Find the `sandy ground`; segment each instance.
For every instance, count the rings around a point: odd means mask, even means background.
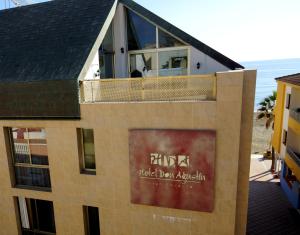
[[[265,152],[269,147],[271,138],[272,130],[270,127],[268,131],[265,127],[265,120],[256,120],[257,113],[254,113],[253,124],[253,129],[252,144],[252,148],[251,152],[255,154],[261,153],[259,154],[261,154]]]

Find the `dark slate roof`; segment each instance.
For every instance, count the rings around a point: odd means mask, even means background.
[[[300,86],[300,73],[296,73],[298,74],[293,74],[281,77],[275,78],[275,80],[284,82]]]
[[[0,82],[6,82],[52,80],[62,80],[77,79],[104,23],[115,1],[113,0],[56,0],[48,2],[10,9],[0,11]]]
[[[119,2],[124,4],[124,5],[142,15],[147,18],[154,23],[182,40],[192,46],[201,51],[205,54],[209,56],[225,66],[226,67],[233,70],[238,69],[243,69],[244,67],[236,62],[232,60],[210,47],[191,36],[158,16],[148,10],[131,0],[119,0]]]

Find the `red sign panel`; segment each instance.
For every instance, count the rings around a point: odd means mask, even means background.
[[[131,203],[198,211],[212,212],[214,201],[214,173],[215,143],[216,135],[215,131],[201,130],[130,130],[129,135],[130,166],[131,186]]]

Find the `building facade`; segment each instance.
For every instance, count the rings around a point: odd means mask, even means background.
[[[275,125],[273,141],[273,146],[278,159],[282,160],[280,180],[282,188],[286,194],[288,198],[295,208],[300,209],[300,196],[299,192],[300,172],[299,150],[300,127],[299,123],[300,121],[299,117],[300,97],[300,78],[299,74],[289,75],[290,76],[281,77],[277,79],[278,87],[277,92],[277,99],[275,111]]]
[[[0,119],[0,191],[0,234],[105,234],[110,235],[149,234],[198,234],[245,234],[248,202],[248,184],[256,71],[244,70],[242,66],[192,37],[132,1],[94,0],[57,0],[44,3],[0,11],[1,30],[8,36],[0,38],[0,44],[5,46],[0,49]]]

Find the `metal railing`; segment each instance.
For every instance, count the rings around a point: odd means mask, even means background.
[[[290,109],[290,116],[295,120],[300,123],[300,112],[299,110],[298,112],[299,108],[295,109]]]
[[[287,147],[287,152],[291,158],[295,161],[295,162],[300,168],[300,154],[295,152],[291,147]]]
[[[158,77],[146,78],[102,79],[88,80],[80,81],[80,94],[82,103],[105,102],[119,102],[142,101],[171,101],[194,100],[216,100],[216,75],[193,75],[191,76]]]

